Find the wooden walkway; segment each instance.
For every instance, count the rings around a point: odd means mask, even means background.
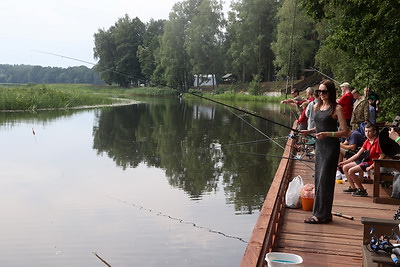
[[[345,194],[341,191],[348,187],[348,182],[341,184],[336,184],[333,208],[333,212],[354,216],[354,220],[350,220],[341,217],[333,216],[333,223],[316,225],[308,224],[304,223],[304,219],[311,216],[311,212],[298,209],[285,209],[280,233],[278,237],[277,247],[273,249],[275,251],[293,253],[297,254],[303,257],[304,262],[303,266],[362,266],[362,251],[363,227],[361,223],[361,217],[372,217],[388,219],[392,219],[394,214],[399,208],[395,205],[381,204],[373,203],[372,198],[372,184],[363,184],[371,196],[365,197],[354,197],[349,194]],[[312,175],[313,171],[297,160],[293,165],[292,172],[292,177],[301,175],[305,183],[315,183]]]
[[[348,187],[348,183],[336,184],[333,211],[355,217],[353,221],[334,215],[332,223],[316,225],[304,223],[304,219],[311,216],[311,211],[304,211],[300,209],[293,209],[285,208],[281,202],[287,187],[287,181],[296,176],[301,175],[305,183],[314,183],[313,173],[314,163],[306,163],[308,166],[299,161],[282,159],[276,175],[269,191],[241,263],[240,267],[266,266],[265,254],[271,251],[294,253],[303,257],[304,262],[302,266],[362,266],[362,250],[363,228],[360,217],[373,217],[385,219],[392,219],[399,206],[394,205],[373,203],[372,196],[372,184],[363,184],[370,195],[366,197],[354,197],[349,194],[345,194],[341,191]],[[285,151],[284,156],[288,156],[291,151]]]

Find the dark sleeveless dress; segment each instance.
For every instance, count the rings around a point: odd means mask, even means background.
[[[315,171],[315,197],[313,211],[314,216],[321,220],[332,219],[332,209],[334,194],[335,182],[335,178],[340,150],[339,138],[327,137],[325,138],[316,140]],[[316,132],[335,132],[338,128],[337,120],[330,115],[332,108],[325,110],[318,110],[315,114]]]

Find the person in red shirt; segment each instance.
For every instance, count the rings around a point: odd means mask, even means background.
[[[364,188],[360,180],[355,174],[361,171],[368,171],[374,168],[374,164],[373,159],[384,158],[384,154],[382,153],[377,135],[376,127],[372,124],[368,123],[365,127],[365,134],[367,138],[360,150],[353,156],[346,160],[339,163],[339,167],[342,167],[346,177],[348,179],[350,186],[348,189],[343,190],[344,193],[352,193],[353,196],[368,196],[368,194]],[[362,162],[358,164],[355,162],[365,151],[369,151],[369,157]]]
[[[338,102],[342,107],[346,121],[348,126],[350,126],[350,123],[352,115],[354,98],[352,94],[351,93],[350,84],[346,82],[340,85],[342,91],[342,95]]]
[[[302,112],[298,120],[298,129],[301,130],[307,130],[307,123],[308,119],[306,115],[306,109],[308,104],[307,102],[303,102],[300,106],[302,108]]]

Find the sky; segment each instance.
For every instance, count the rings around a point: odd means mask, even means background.
[[[93,35],[100,29],[106,30],[126,14],[132,19],[137,17],[144,23],[149,22],[151,18],[156,19],[167,19],[174,4],[182,1],[172,0],[0,0],[0,64],[18,64],[60,67],[78,66],[83,65],[90,67],[96,62],[93,57],[94,39]],[[55,54],[51,55],[43,53],[37,51]],[[81,61],[93,63],[86,64]],[[73,60],[68,58],[78,59]]]

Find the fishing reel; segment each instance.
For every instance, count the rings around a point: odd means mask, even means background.
[[[371,238],[370,244],[369,244],[372,251],[377,252],[381,250],[389,254],[393,262],[400,265],[400,247],[398,246],[393,245],[390,241],[391,239],[395,239],[398,243],[400,241],[400,237],[396,234],[394,230],[392,230],[392,234],[389,236],[381,236],[379,239],[376,235],[372,235],[373,234],[374,228],[371,228],[370,234],[373,236]]]

